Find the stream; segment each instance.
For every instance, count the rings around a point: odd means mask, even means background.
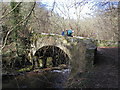
[[[65,86],[65,84],[68,78],[70,71],[70,69],[64,69],[60,70],[54,70],[45,72],[39,71],[35,72],[31,71],[32,72],[26,72],[25,74],[21,74],[17,76],[7,76],[2,78],[2,88],[64,88]]]

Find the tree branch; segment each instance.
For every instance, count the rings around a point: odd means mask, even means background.
[[[53,10],[54,12],[55,4],[56,4],[55,0],[54,0],[53,5],[53,7],[51,11],[51,17],[52,15]]]
[[[26,18],[19,22],[16,26],[11,28],[12,29],[8,31],[5,37],[4,43],[2,47],[1,46],[1,50],[4,48],[7,42],[8,37],[11,32],[19,25],[25,22],[26,22],[26,21],[30,16],[31,15],[33,10],[34,10],[36,3],[35,1],[34,4],[31,10],[26,17]]]
[[[1,17],[2,20],[4,18],[17,8],[22,2],[19,2],[13,9],[6,14]]]

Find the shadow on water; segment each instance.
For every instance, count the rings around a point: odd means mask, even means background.
[[[69,75],[70,70],[68,69],[64,69],[60,70],[55,70],[44,72],[39,71],[37,72],[28,72],[24,74],[22,74],[18,76],[13,76],[3,77],[2,80],[2,88],[64,88],[65,84],[65,82],[66,82]]]

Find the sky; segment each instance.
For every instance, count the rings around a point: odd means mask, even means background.
[[[75,0],[35,0],[38,2],[42,2],[43,3],[42,6],[47,8],[48,10],[52,10],[54,1],[56,2],[54,10],[55,13],[62,17],[66,18],[70,17],[72,19],[77,19],[77,16],[75,15],[82,15],[79,17],[86,17],[91,16],[86,14],[91,13],[92,13],[92,9],[91,11],[90,8],[92,5],[92,4],[93,3],[89,4],[91,1],[93,1],[93,0],[89,0],[89,3],[88,4],[86,4],[82,7],[82,11],[79,6],[79,9],[78,7],[76,11],[75,7],[71,7],[69,10],[69,12],[67,8],[62,8],[67,6],[69,6],[67,7],[73,6]],[[24,2],[29,1],[27,2],[31,1],[35,1],[33,0],[14,0],[17,1],[26,1]],[[0,0],[4,2],[4,1],[7,2],[5,1],[10,1],[12,0]],[[79,2],[84,0],[76,0],[76,2]],[[78,13],[81,12],[80,14]]]
[[[65,18],[69,18],[68,17],[72,19],[79,19],[77,18],[78,16],[76,15],[80,15],[81,18],[88,17],[90,17],[90,15],[88,15],[88,13],[92,13],[90,14],[92,15],[93,10],[90,10],[94,3],[93,0],[89,0],[88,4],[87,2],[83,2],[86,4],[83,6],[79,7],[77,6],[82,4],[78,3],[76,4],[77,8],[77,10],[74,6],[75,1],[74,3],[75,0],[40,0],[47,9],[52,10],[53,8],[53,2],[55,1],[56,2],[54,10],[54,12],[61,16]],[[76,0],[76,2],[80,2],[84,0]],[[64,7],[69,7],[67,8]],[[69,8],[69,12],[68,9]]]
[[[82,19],[88,17],[89,17],[89,18],[94,16],[94,13],[95,11],[98,7],[93,7],[94,4],[98,2],[100,2],[111,1],[109,0],[14,0],[16,1],[31,2],[35,1],[40,2],[42,2],[42,7],[44,7],[48,9],[48,10],[52,10],[53,9],[53,5],[54,1],[55,1],[55,7],[53,11],[60,16],[66,19],[66,18],[75,19]],[[7,2],[12,1],[10,0],[0,0],[0,1]],[[84,3],[84,4],[83,6],[80,2],[82,1],[86,1],[82,3]],[[119,0],[110,0],[112,1],[117,1]],[[76,9],[74,5],[76,5],[77,9]],[[102,7],[100,6],[99,6],[100,9]],[[68,8],[66,8],[67,6]],[[67,9],[69,8],[69,10]]]
[[[79,14],[80,16],[79,18],[83,19],[87,17],[89,17],[89,18],[94,16],[94,13],[95,11],[98,7],[93,7],[95,3],[102,2],[106,2],[110,0],[108,0],[37,0],[40,1],[43,3],[43,6],[50,10],[54,9],[53,8],[53,5],[54,1],[55,1],[55,5],[54,12],[62,17],[66,18],[70,17],[68,18],[74,19],[78,19]],[[84,4],[83,6],[80,2],[82,1],[86,1],[82,3],[84,3]],[[73,6],[76,5],[77,6],[77,9]],[[102,7],[100,6],[99,6],[100,9]],[[76,1],[76,3],[75,5],[75,1]],[[67,7],[68,7],[68,8],[65,8]],[[68,9],[69,8],[69,12]]]

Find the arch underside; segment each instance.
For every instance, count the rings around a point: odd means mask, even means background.
[[[45,68],[47,67],[47,63],[48,57],[51,57],[52,58],[52,62],[51,60],[52,64],[53,68],[54,67],[58,66],[62,64],[64,64],[68,65],[69,63],[69,58],[67,54],[62,50],[58,47],[57,46],[47,45],[49,46],[44,46],[39,49],[36,51],[35,56],[38,58],[36,59],[38,63],[39,61],[37,60],[41,59],[42,61],[42,67]]]

